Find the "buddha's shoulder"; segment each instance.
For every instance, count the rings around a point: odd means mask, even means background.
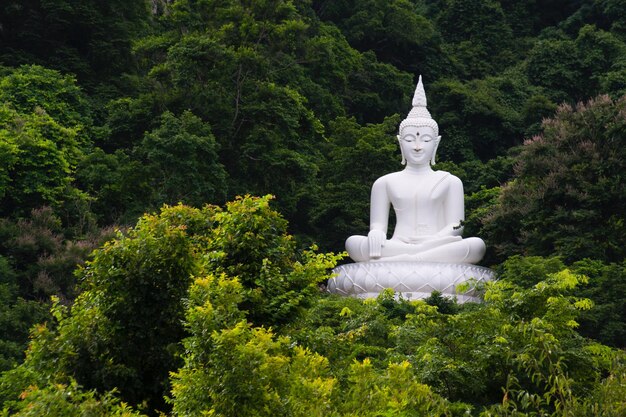
[[[436,176],[442,180],[446,180],[447,182],[454,183],[462,184],[461,180],[459,178],[452,174],[446,171],[438,170],[440,171],[433,171]]]
[[[406,181],[407,178],[412,179],[412,175],[404,171],[400,171],[396,172],[390,173],[379,178],[375,181],[374,185],[392,184],[401,181]],[[452,174],[446,171],[432,171],[432,173],[428,174],[428,178],[434,179],[438,183],[457,184],[462,184],[460,179]]]

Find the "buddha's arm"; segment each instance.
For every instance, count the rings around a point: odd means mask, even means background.
[[[444,211],[445,225],[437,234],[437,236],[461,236],[463,228],[461,224],[464,219],[464,201],[463,186],[461,180],[454,176],[450,176],[450,177],[446,200],[444,204]]]
[[[368,234],[368,240],[370,255],[372,257],[380,257],[382,253],[382,246],[387,236],[388,221],[390,202],[386,187],[386,182],[384,177],[377,180],[372,187],[371,195],[370,214],[370,231]]]

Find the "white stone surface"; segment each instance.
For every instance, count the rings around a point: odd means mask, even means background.
[[[329,280],[329,292],[363,298],[375,297],[386,288],[390,288],[407,298],[416,299],[426,298],[435,290],[448,297],[456,297],[458,302],[479,301],[473,288],[464,293],[456,293],[460,284],[472,279],[478,282],[492,280],[495,274],[489,269],[474,265],[480,261],[485,253],[485,243],[478,237],[463,238],[464,206],[463,186],[460,179],[449,173],[432,169],[440,139],[438,125],[428,111],[425,90],[420,76],[415,92],[410,112],[400,125],[398,139],[405,169],[379,177],[372,186],[370,202],[370,227],[367,235],[352,235],[346,241],[346,251],[356,263],[344,265],[335,269],[336,278]],[[392,238],[387,237],[390,208],[394,209],[396,221]]]
[[[430,166],[435,163],[435,154],[441,139],[437,124],[428,111],[425,91],[420,77],[413,101],[413,106],[407,117],[400,125],[398,139],[405,169],[379,177],[372,186],[370,205],[370,227],[367,235],[352,235],[346,241],[346,251],[355,262],[404,261],[461,263],[475,264],[481,260],[486,250],[484,242],[478,237],[463,238],[464,204],[463,186],[460,179],[445,171],[434,171]],[[392,238],[387,238],[390,207],[394,208],[396,221]]]
[[[448,297],[456,297],[459,303],[480,301],[473,288],[463,293],[457,293],[457,286],[469,280],[473,280],[477,282],[486,282],[494,279],[494,272],[487,268],[465,263],[415,262],[358,262],[337,267],[333,271],[337,276],[330,279],[328,285],[329,292],[347,296],[355,296],[359,298],[375,298],[385,289],[390,288],[408,299],[422,299],[430,296],[433,291],[438,291]]]

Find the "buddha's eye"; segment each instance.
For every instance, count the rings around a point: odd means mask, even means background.
[[[415,141],[416,139],[416,137],[412,135],[407,135],[403,137],[403,140],[410,143]]]
[[[424,135],[421,138],[423,143],[424,142],[429,142],[433,140],[432,136],[428,135]]]

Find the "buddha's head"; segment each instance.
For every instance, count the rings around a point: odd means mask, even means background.
[[[435,120],[431,116],[427,108],[427,102],[421,76],[420,76],[414,95],[412,103],[412,109],[404,120],[400,123],[398,139],[402,155],[402,165],[406,164],[407,161],[417,163],[421,163],[423,160],[430,161],[431,166],[435,164],[435,157],[438,145],[441,138],[438,134],[438,126]],[[421,155],[413,154],[415,147],[422,150]]]

